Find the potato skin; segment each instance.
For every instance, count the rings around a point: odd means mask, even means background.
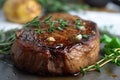
[[[25,23],[32,20],[34,17],[39,16],[41,15],[42,11],[41,5],[39,3],[38,4],[36,0],[7,0],[4,5],[3,7],[3,11],[5,15],[5,16],[7,19],[8,20],[12,22],[19,23]]]

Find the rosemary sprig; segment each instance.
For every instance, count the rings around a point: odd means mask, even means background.
[[[87,71],[91,71],[95,70],[100,71],[100,68],[104,66],[106,64],[110,62],[111,62],[119,66],[120,66],[120,41],[117,37],[113,38],[112,38],[105,34],[105,36],[104,34],[101,40],[101,43],[102,41],[105,45],[104,49],[103,47],[105,53],[103,57],[102,55],[102,57],[99,61],[92,65],[85,68],[81,68],[80,66],[81,73],[84,75]],[[116,46],[111,46],[114,45]]]

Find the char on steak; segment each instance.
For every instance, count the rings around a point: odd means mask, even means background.
[[[85,67],[93,64],[98,60],[99,50],[99,33],[97,27],[97,26],[94,22],[87,20],[81,19],[80,17],[64,13],[52,13],[54,14],[49,14],[39,19],[40,23],[41,30],[44,30],[44,32],[40,33],[36,33],[35,29],[37,28],[33,26],[27,26],[32,28],[27,29],[22,29],[16,32],[16,38],[11,48],[11,57],[15,64],[15,66],[22,70],[32,73],[42,75],[66,75],[75,74],[79,72],[80,72],[80,67],[84,68]],[[49,21],[48,22],[47,19],[50,15],[51,17]],[[50,32],[49,29],[50,29],[54,30]],[[52,23],[50,21],[51,21],[55,24],[50,24]],[[46,23],[45,21],[46,19]]]

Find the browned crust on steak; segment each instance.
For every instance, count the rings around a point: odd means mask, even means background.
[[[11,55],[14,62],[16,66],[20,69],[25,70],[32,73],[41,74],[39,75],[50,74],[58,75],[67,74],[74,74],[80,71],[80,67],[85,67],[89,65],[93,64],[97,61],[98,57],[99,49],[99,33],[97,29],[97,25],[94,22],[85,20],[82,19],[77,16],[75,16],[68,14],[59,13],[55,13],[53,14],[49,14],[52,16],[52,20],[56,21],[57,20],[60,18],[64,19],[62,20],[67,20],[68,23],[66,29],[62,30],[64,31],[56,30],[52,33],[47,32],[39,34],[36,34],[34,30],[30,29],[24,30],[19,30],[17,33],[17,37],[12,46],[11,51]],[[75,22],[77,18],[81,19],[83,24],[85,23],[85,25],[84,25],[86,30],[82,31],[75,28]],[[75,41],[71,38],[76,35],[79,34],[86,34],[90,36],[86,38],[82,38],[81,40]],[[46,40],[48,37],[54,37],[56,41],[52,42],[50,42]],[[42,22],[41,27],[42,25],[42,29],[48,29],[49,25],[43,24]],[[43,21],[46,16],[40,19],[40,21]],[[56,22],[55,26],[60,24],[58,24]]]

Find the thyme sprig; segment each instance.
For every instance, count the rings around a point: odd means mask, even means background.
[[[32,20],[26,23],[26,25],[25,23],[23,27],[26,28],[31,27],[29,26],[35,27],[38,29],[34,29],[36,33],[39,33],[37,34],[45,32],[41,29],[41,27],[39,17],[38,16],[36,17]]]
[[[67,25],[69,25],[67,21],[62,19],[63,18],[61,18],[57,20],[56,21],[52,20],[52,16],[50,16],[46,17],[43,21],[40,22],[39,18],[37,17],[36,17],[31,21],[25,24],[24,27],[29,27],[27,26],[31,27],[29,26],[36,27],[38,28],[36,29],[35,30],[36,33],[40,33],[47,32],[47,31],[51,33],[55,31],[56,30],[60,30],[61,31],[67,27]],[[76,19],[75,25],[77,29],[81,29],[79,28],[84,27],[81,23],[81,20],[80,19]],[[41,29],[41,25],[39,24],[43,23],[49,26],[48,30],[43,30]],[[55,26],[56,23],[60,25],[59,26]]]
[[[81,24],[83,22],[79,19],[76,19],[75,24],[77,29],[82,29],[80,28],[84,26]]]
[[[116,37],[112,38],[105,34],[106,35],[103,35],[102,39],[101,37],[101,42],[105,44],[104,48],[103,48],[105,53],[103,57],[102,55],[102,57],[99,61],[92,65],[85,68],[81,68],[80,66],[81,73],[84,75],[87,71],[91,71],[95,70],[100,71],[100,68],[104,66],[106,64],[110,62],[111,62],[119,66],[120,66],[120,40]],[[116,46],[111,46],[114,45]]]
[[[62,19],[61,18],[56,21],[52,20],[51,21],[51,17],[47,17],[49,18],[46,18],[44,22],[48,22],[46,23],[49,24],[50,27],[48,29],[49,32],[54,32],[56,30],[61,30],[62,32],[63,28],[64,30],[67,24],[67,21],[66,21]],[[59,25],[61,26],[56,26],[55,28],[55,23],[61,24]]]
[[[51,20],[52,16],[47,16],[49,17],[45,18],[43,22],[46,24],[50,22],[51,22]]]
[[[16,29],[14,30],[13,30],[5,32],[4,31],[0,31],[1,32],[0,35],[0,54],[9,54],[10,52],[11,45],[12,45],[15,39],[15,33]],[[2,36],[3,35],[5,36]]]
[[[28,22],[24,25],[24,27],[33,26],[40,28],[40,21],[38,17],[39,16],[36,17],[32,20]]]
[[[59,28],[64,29],[68,23],[66,23],[68,22],[60,18],[59,20],[58,18],[58,23],[60,23],[60,24]]]
[[[49,17],[45,18],[43,22],[44,22],[44,23],[49,25],[49,27],[47,31],[51,33],[55,31],[54,24],[55,26],[55,22],[51,19],[53,17],[51,16],[47,16]]]
[[[50,21],[50,27],[48,28],[48,32],[54,32],[55,31],[54,24],[56,24],[52,21]]]

